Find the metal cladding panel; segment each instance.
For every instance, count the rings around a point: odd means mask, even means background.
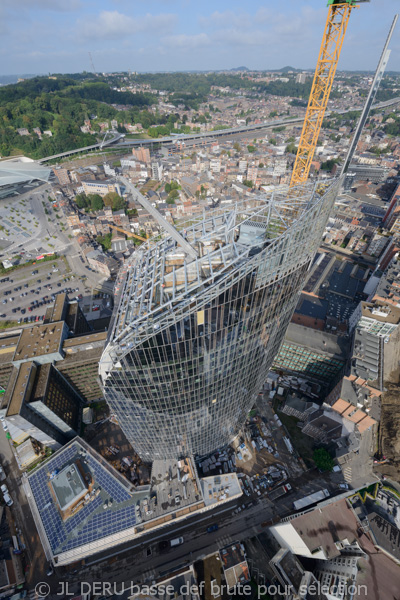
[[[325,193],[317,192],[315,186],[303,186],[303,199],[267,197],[251,208],[240,206],[232,222],[232,210],[221,216],[226,224],[225,234],[211,216],[212,227],[207,227],[210,217],[196,224],[187,234],[192,245],[218,237],[217,248],[208,253],[200,251],[198,262],[182,257],[182,265],[165,270],[166,254],[150,245],[146,253],[137,256],[127,268],[114,318],[114,325],[100,363],[100,371],[106,399],[129,441],[144,460],[179,457],[191,454],[202,456],[230,442],[241,428],[278,351],[298,300],[309,267],[319,244],[340,183],[336,181],[325,187]],[[250,219],[255,222],[264,213],[265,244],[260,247],[259,237],[255,236],[255,245],[239,245],[241,223]],[[156,294],[160,276],[164,286],[161,296]],[[142,265],[142,277],[134,279],[138,264]],[[146,284],[146,272],[154,274]],[[163,263],[162,269],[157,267],[157,260]],[[170,288],[164,283],[171,281]]]

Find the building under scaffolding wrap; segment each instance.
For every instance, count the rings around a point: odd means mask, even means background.
[[[304,184],[289,191],[283,187],[267,195],[247,198],[230,209],[218,209],[180,228],[181,235],[166,234],[142,245],[132,256],[119,275],[115,308],[107,342],[99,367],[106,399],[128,439],[144,460],[206,454],[230,442],[242,426],[279,348],[299,297],[307,271],[318,248],[341,181],[337,180]]]

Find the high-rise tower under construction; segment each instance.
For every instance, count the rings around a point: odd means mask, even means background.
[[[341,181],[305,184],[290,190],[282,188],[264,196],[254,195],[229,208],[213,210],[180,230],[181,234],[168,234],[144,244],[136,251],[120,273],[115,307],[107,344],[100,362],[100,372],[106,399],[128,439],[144,460],[206,454],[230,442],[242,426],[279,348],[299,297],[307,271],[318,247]]]

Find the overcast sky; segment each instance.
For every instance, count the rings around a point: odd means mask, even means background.
[[[327,12],[326,0],[249,0],[245,2],[218,0],[149,0],[139,2],[135,0],[0,0],[0,74],[63,72],[78,72],[91,69],[88,51],[92,53],[95,69],[100,72],[129,70],[138,71],[194,70],[228,69],[245,65],[251,69],[276,69],[288,65],[298,68],[314,68],[318,54]],[[374,70],[396,9],[400,9],[400,0],[372,0],[352,12],[338,69]],[[400,22],[391,42],[392,54],[387,69],[400,71]]]

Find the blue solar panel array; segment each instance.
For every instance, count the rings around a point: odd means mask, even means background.
[[[95,487],[99,486],[113,500],[111,508],[102,509],[103,501],[100,495],[93,501],[89,503],[74,516],[69,518],[64,522],[61,517],[49,488],[49,478],[47,474],[62,468],[73,459],[78,457],[80,446],[74,443],[52,459],[41,469],[31,475],[29,479],[33,494],[53,553],[58,554],[105,537],[134,526],[136,522],[134,501],[128,506],[118,509],[118,504],[131,499],[131,495],[123,487],[109,472],[90,455],[86,455],[88,465],[92,473],[95,483]]]
[[[131,495],[117,482],[115,478],[110,475],[105,468],[100,465],[94,458],[88,456],[88,462],[97,485],[98,485],[103,489],[113,498],[114,502],[120,503],[130,499]]]

